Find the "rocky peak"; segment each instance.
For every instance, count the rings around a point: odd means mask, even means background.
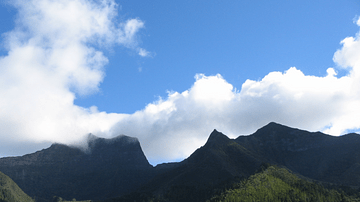
[[[294,130],[291,128],[274,122],[270,122],[270,123],[257,130],[254,134],[255,135],[259,137],[266,136],[270,136],[281,133],[285,133],[289,131],[290,130]]]
[[[222,134],[224,133],[218,132],[215,128],[212,133],[210,135],[205,145],[206,145],[223,144],[229,141],[230,140],[226,135]]]

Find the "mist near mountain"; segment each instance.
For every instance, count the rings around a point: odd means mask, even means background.
[[[93,199],[94,200],[114,197],[132,191],[154,175],[153,167],[149,164],[141,149],[140,144],[136,138],[125,136],[120,136],[110,139],[99,138],[90,134],[88,137],[88,146],[87,150],[82,149],[61,144],[54,144],[50,147],[37,152],[19,157],[8,157],[0,159],[0,170],[9,176],[27,193],[38,201],[47,201],[51,200],[53,196],[59,196],[68,200],[75,198],[79,200]]]

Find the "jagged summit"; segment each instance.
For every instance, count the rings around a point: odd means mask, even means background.
[[[220,132],[215,129],[214,129],[212,133],[210,135],[207,141],[207,143],[214,143],[212,142],[222,143],[222,142],[230,140],[227,136]]]

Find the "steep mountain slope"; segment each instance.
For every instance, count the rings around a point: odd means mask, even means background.
[[[292,128],[274,123],[270,123],[249,136],[241,136],[236,139],[236,142],[261,157],[263,162],[285,166],[291,170],[307,177],[321,181],[354,186],[360,186],[360,135],[356,134],[349,134],[338,137],[330,136],[319,132],[313,133],[306,131]]]
[[[61,196],[62,198],[70,200],[74,198],[79,200],[94,199],[103,199],[118,196],[133,190],[153,176],[154,169],[148,162],[142,151],[140,144],[137,139],[125,136],[121,136],[111,139],[98,138],[89,134],[88,141],[88,149],[84,151],[78,148],[68,146],[60,144],[54,144],[49,148],[30,154],[20,157],[0,158],[0,170],[10,177],[27,193],[31,196],[36,196],[36,201],[46,201],[50,199],[54,196]]]
[[[156,177],[146,186],[142,188],[142,192],[152,193],[157,196],[164,196],[171,201],[203,201],[207,199],[212,190],[239,178],[246,178],[255,172],[259,167],[261,163],[258,159],[258,157],[220,132],[214,130],[211,134],[204,146],[196,150],[190,157],[176,165],[172,164],[166,172],[163,167],[163,172]],[[126,199],[117,199],[119,200],[126,201]]]
[[[0,173],[0,201],[3,202],[20,202],[18,201],[25,202],[34,202],[34,200],[32,199],[22,191],[14,181],[7,176],[1,172]]]
[[[137,200],[140,195],[142,200],[155,199],[159,201],[204,201],[208,199],[218,190],[223,189],[225,185],[228,185],[237,180],[246,178],[255,173],[263,164],[271,164],[286,167],[295,173],[302,175],[310,179],[342,185],[347,185],[360,186],[360,171],[359,167],[360,161],[360,136],[356,134],[350,134],[339,137],[330,136],[319,132],[313,133],[289,127],[274,123],[270,123],[249,136],[241,136],[233,140],[214,129],[205,145],[197,150],[187,159],[177,164],[167,164],[155,167],[164,171],[139,190],[142,195],[138,193],[124,197],[115,199],[114,201],[122,201]]]

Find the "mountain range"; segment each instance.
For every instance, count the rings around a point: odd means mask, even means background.
[[[167,163],[154,166],[150,165],[145,156],[137,139],[123,135],[110,139],[99,138],[93,135],[88,136],[88,146],[87,150],[60,144],[54,144],[48,148],[25,156],[0,158],[0,171],[9,176],[26,193],[37,201],[51,201],[55,195],[66,199],[112,201],[128,201],[136,199],[147,200],[156,198],[165,201],[205,201],[230,185],[255,174],[266,165],[274,165],[285,168],[300,177],[314,182],[341,186],[360,187],[360,135],[353,133],[336,137],[317,132],[310,132],[274,123],[270,123],[249,136],[240,136],[234,140],[215,130],[211,133],[205,145],[199,148],[185,160],[177,163]]]

